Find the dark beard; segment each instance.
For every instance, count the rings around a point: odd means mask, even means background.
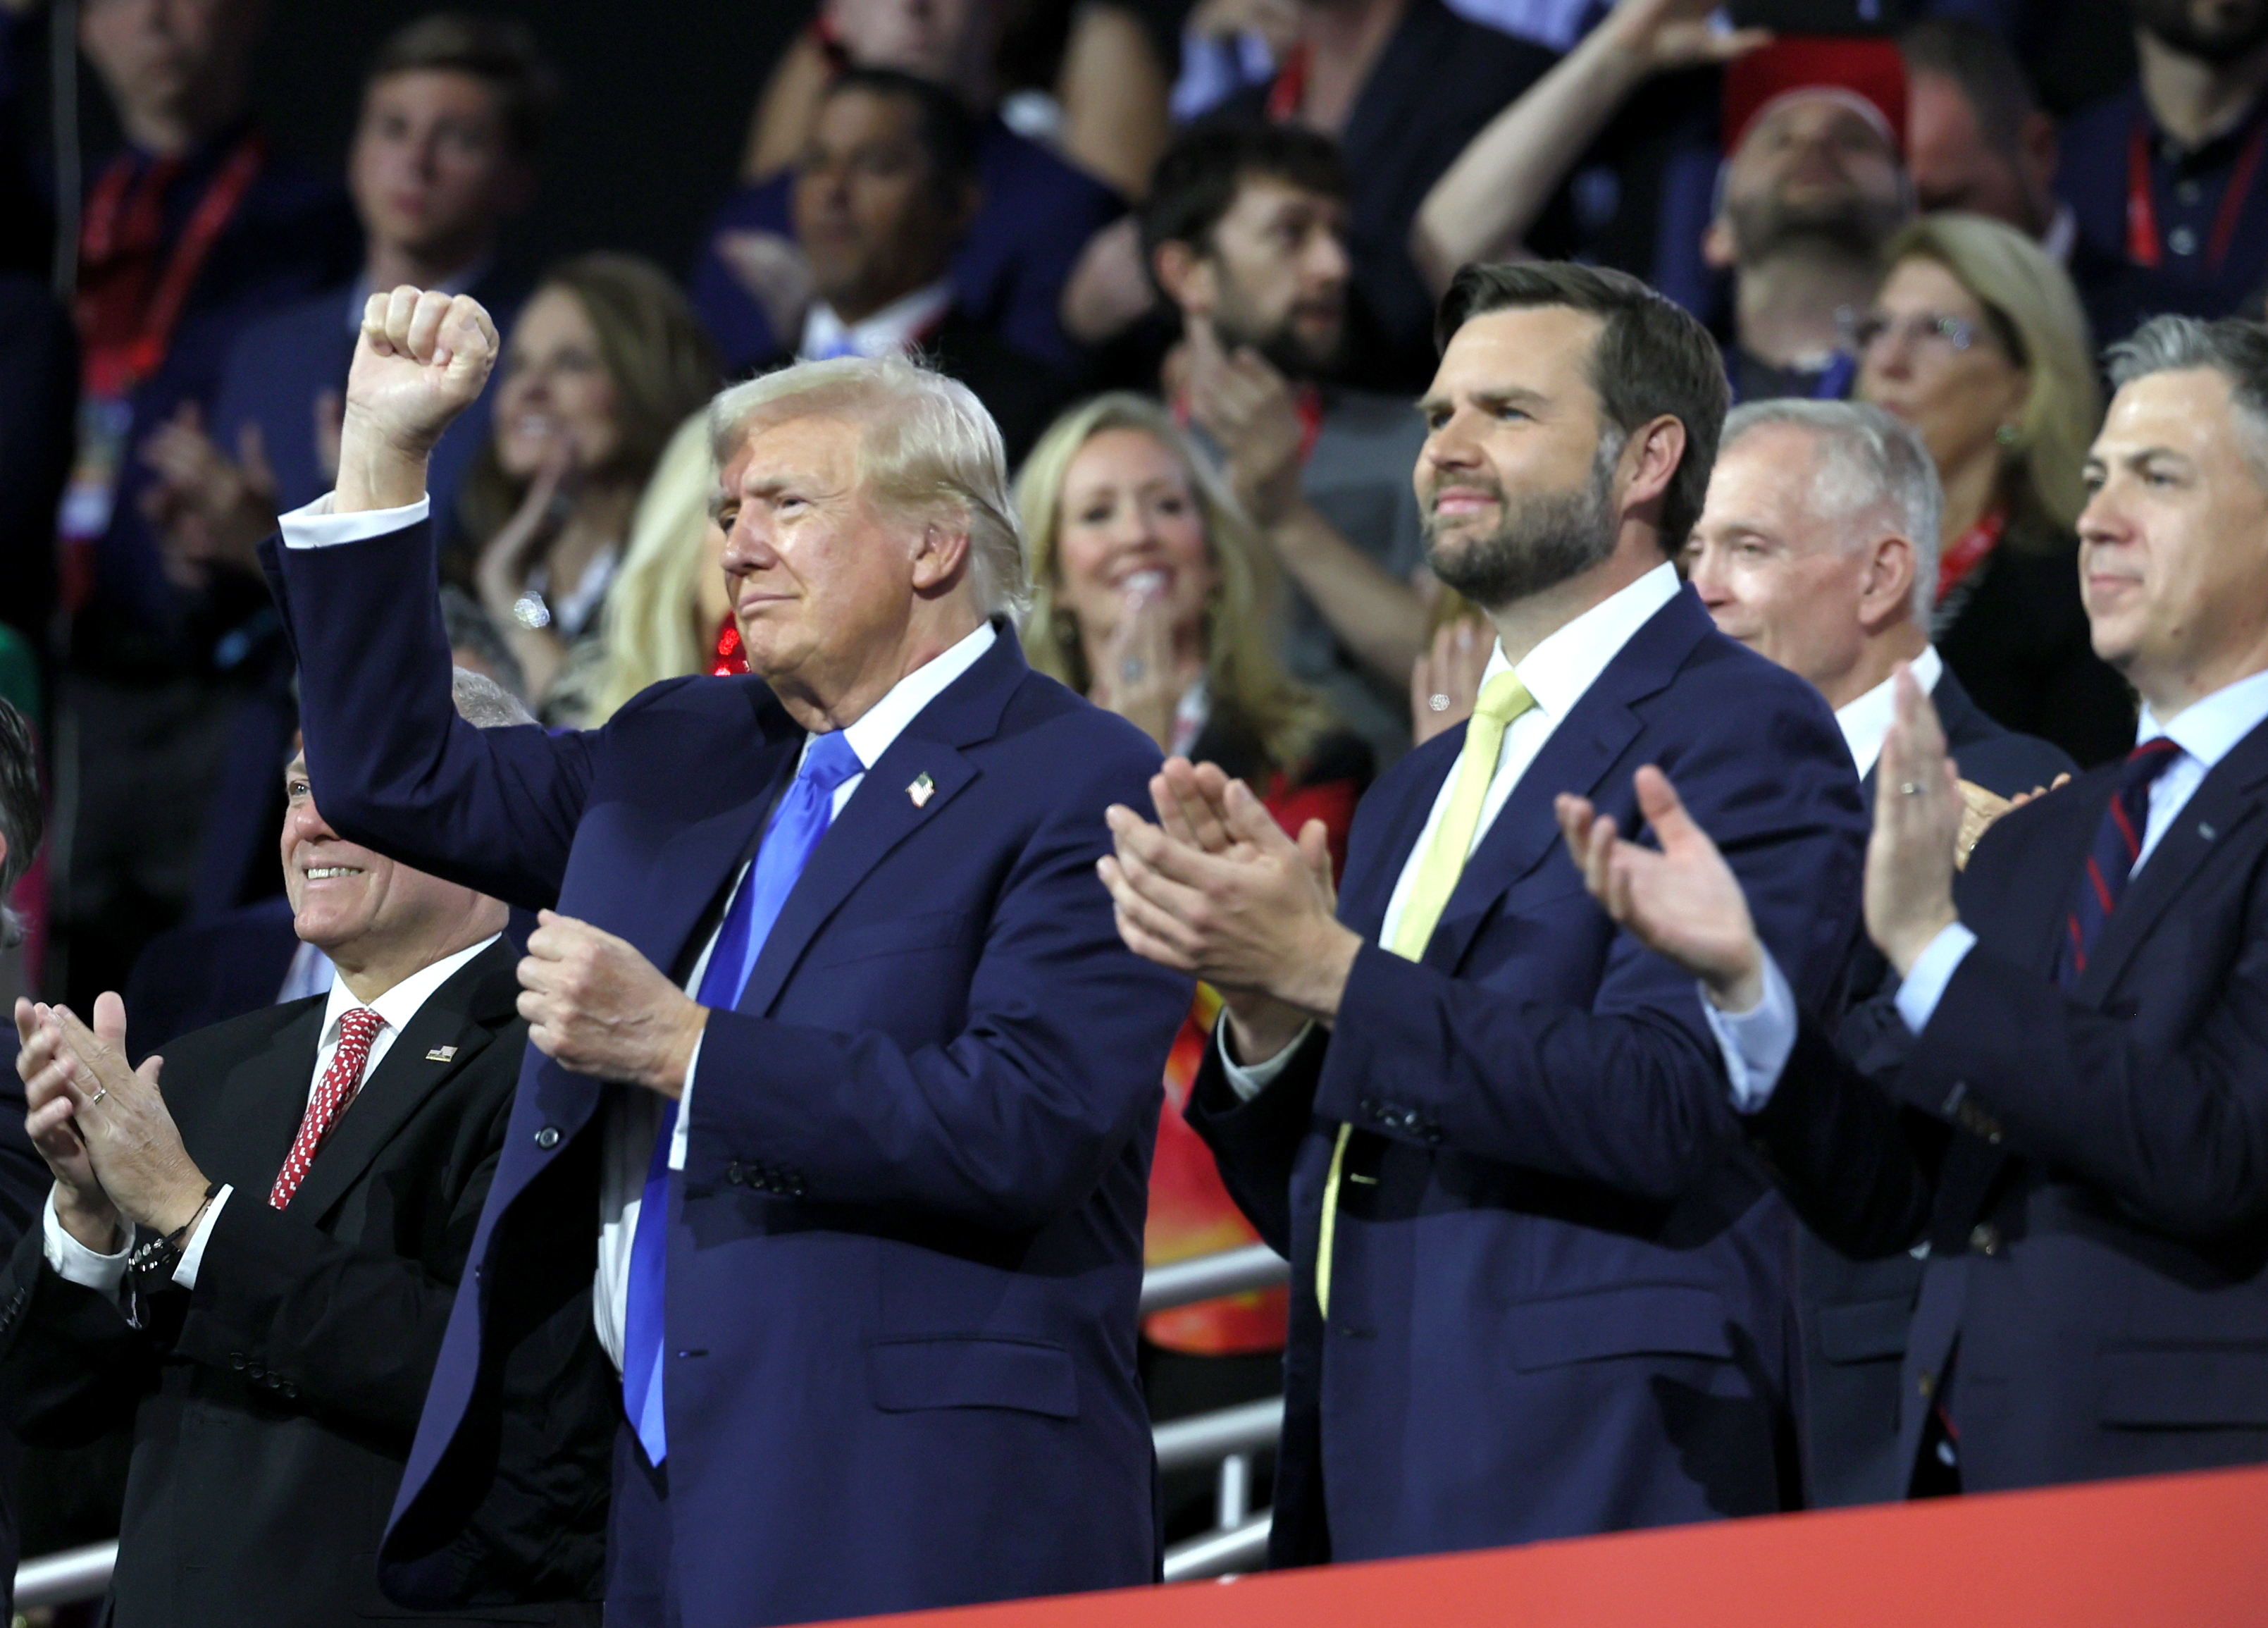
[[[1904,209],[1895,203],[1877,203],[1855,194],[1835,203],[1794,209],[1769,197],[1727,206],[1739,264],[1751,268],[1784,254],[1872,262],[1904,219]]]
[[[1484,610],[1492,611],[1548,590],[1601,564],[1614,553],[1619,530],[1609,505],[1612,477],[1621,448],[1619,437],[1602,441],[1588,480],[1576,490],[1512,497],[1498,491],[1505,515],[1496,532],[1471,542],[1453,557],[1441,548],[1431,511],[1425,516],[1427,563],[1439,579]]]
[[[2192,18],[2187,0],[2130,0],[2130,11],[2136,23],[2176,52],[2215,66],[2227,66],[2250,54],[2268,40],[2268,4],[2260,5],[2249,15],[2219,28],[2199,28]]]

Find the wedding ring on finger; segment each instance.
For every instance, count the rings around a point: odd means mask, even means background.
[[[1910,797],[1920,795],[1926,789],[1921,783],[1911,781],[1905,781],[1898,784],[1896,789],[1901,795]]]
[[[99,1087],[87,1100],[89,1106],[99,1104],[107,1096],[107,1087]]]
[[[1451,697],[1444,693],[1436,692],[1427,696],[1427,705],[1430,711],[1438,713],[1446,711],[1451,704]]]

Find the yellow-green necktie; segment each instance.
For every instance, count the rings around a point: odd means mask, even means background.
[[[1386,948],[1413,961],[1420,959],[1455,888],[1476,836],[1490,783],[1494,777],[1506,727],[1536,704],[1516,674],[1507,670],[1489,680],[1483,688],[1454,770],[1449,800],[1426,848],[1402,913]],[[1327,1314],[1338,1194],[1351,1126],[1340,1125],[1328,1173],[1318,1239],[1315,1284],[1319,1308]]]

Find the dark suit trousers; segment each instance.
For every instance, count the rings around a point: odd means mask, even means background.
[[[603,1621],[604,1628],[681,1628],[681,1610],[674,1593],[666,1468],[651,1464],[627,1418],[618,1426],[615,1441]]]

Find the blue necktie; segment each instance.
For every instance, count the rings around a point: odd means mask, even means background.
[[[697,1001],[711,1010],[733,1010],[770,932],[832,818],[834,792],[865,767],[840,732],[813,738],[798,774],[772,815],[754,861],[727,908],[699,989]],[[662,1384],[668,1167],[679,1104],[668,1102],[651,1158],[632,1243],[623,1334],[625,1405],[651,1463],[660,1465],[666,1452]]]
[[[2088,957],[2125,889],[2140,851],[2148,818],[2149,792],[2155,780],[2180,757],[2182,748],[2169,738],[2156,737],[2136,747],[2124,762],[2118,785],[2106,812],[2074,892],[2057,967],[2058,984],[2067,989],[2076,987],[2085,971]]]

